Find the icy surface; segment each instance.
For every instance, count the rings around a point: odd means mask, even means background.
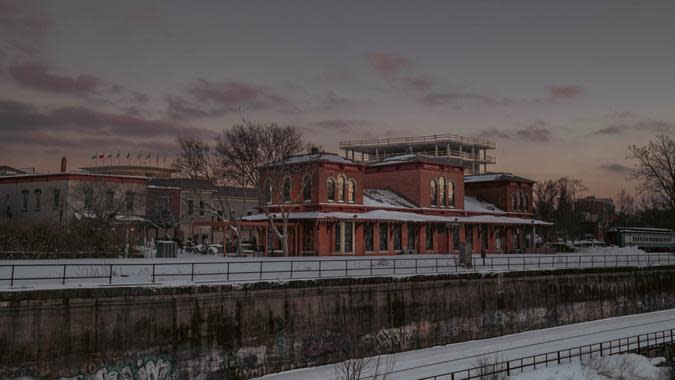
[[[520,374],[509,377],[510,380],[608,380],[621,379],[650,380],[666,380],[670,379],[668,368],[659,368],[653,365],[648,358],[635,354],[625,354],[602,357],[596,357],[568,364],[554,366]]]
[[[454,344],[404,352],[391,355],[394,366],[387,379],[392,380],[417,379],[475,367],[481,362],[495,358],[499,361],[510,360],[532,355],[550,352],[642,334],[669,329],[675,327],[675,309],[662,311],[612,318],[539,330],[533,330],[522,333],[487,339],[470,341]],[[293,380],[336,379],[335,364],[295,370],[264,376],[264,380]],[[527,379],[546,380],[548,375],[555,375],[556,371],[552,367],[533,377],[514,377],[520,380]],[[650,374],[653,369],[647,359],[629,359],[639,365],[640,370]],[[566,377],[554,377],[553,379],[567,380]],[[558,372],[565,373],[565,369],[558,368]],[[534,372],[525,372],[522,376],[529,375]],[[437,380],[449,379],[448,375]],[[619,359],[607,359],[611,362]]]
[[[415,208],[416,206],[394,192],[389,190],[371,189],[364,189],[363,194],[364,198],[363,202],[364,206],[387,208]]]
[[[504,211],[493,205],[487,202],[481,201],[473,197],[469,196],[465,196],[464,201],[464,207],[465,211],[472,212],[498,213],[504,213]]]

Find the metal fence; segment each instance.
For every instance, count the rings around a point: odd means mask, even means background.
[[[632,267],[675,264],[675,256],[671,254],[640,254],[636,255],[538,255],[473,257],[473,267],[462,266],[455,255],[427,257],[423,255],[368,258],[354,257],[341,259],[329,258],[286,260],[269,259],[216,261],[124,263],[99,264],[95,263],[60,263],[0,264],[0,287],[42,284],[69,284],[92,283],[103,285],[118,285],[151,284],[170,281],[186,281],[194,283],[307,279],[453,273],[478,271],[551,270],[571,268],[610,267]]]
[[[451,372],[429,377],[420,378],[419,380],[460,380],[483,379],[493,379],[500,375],[510,375],[549,366],[550,364],[558,365],[595,356],[604,356],[628,353],[636,353],[649,355],[659,350],[675,345],[674,330],[670,329],[608,341],[557,351],[487,364],[469,369]]]

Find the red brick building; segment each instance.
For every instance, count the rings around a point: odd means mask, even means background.
[[[357,162],[331,153],[312,153],[292,157],[284,163],[261,168],[261,186],[259,208],[274,216],[275,224],[280,225],[285,214],[289,223],[288,250],[290,255],[371,255],[413,253],[443,253],[456,252],[461,245],[468,245],[475,252],[503,253],[531,249],[535,228],[549,224],[532,218],[532,181],[506,173],[495,173],[465,176],[463,167],[443,158],[416,153],[398,155],[375,161]],[[258,238],[268,252],[281,247],[279,240],[268,228],[260,233]],[[243,218],[247,222],[264,222],[268,219],[264,213]]]

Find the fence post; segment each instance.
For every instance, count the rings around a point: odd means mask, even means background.
[[[494,257],[490,257],[490,262],[491,270],[494,270]]]
[[[290,278],[293,279],[294,263],[294,261],[291,261],[291,267],[290,274]]]
[[[263,261],[262,260],[258,263],[260,264],[259,267],[259,279],[262,280],[263,265]]]
[[[66,264],[64,264],[63,267],[62,284],[65,284],[66,276]]]
[[[506,363],[507,365],[506,364],[507,369],[506,367],[507,376],[510,376],[510,361],[507,361]]]
[[[321,266],[322,262],[321,260],[318,261],[319,265],[319,278],[323,277],[322,276],[322,270]]]
[[[419,259],[415,258],[415,274],[419,273],[418,272],[418,260]]]
[[[348,274],[348,260],[345,260],[345,277],[349,277]]]
[[[14,280],[15,265],[12,265],[11,268],[11,273],[10,286],[13,286]]]
[[[110,264],[109,271],[109,285],[113,284],[112,283],[113,271],[112,272],[113,266],[114,265]]]
[[[604,265],[602,266],[607,267],[607,258],[606,260],[607,256],[605,255],[603,255]]]
[[[393,264],[394,262],[393,269],[393,273],[395,276],[396,272],[396,261],[398,260],[394,259],[393,260]]]
[[[436,258],[435,261],[435,270],[437,274],[439,272],[438,265],[438,258]]]
[[[641,353],[640,335],[638,335],[637,338],[637,347],[638,345],[637,352],[639,356]]]
[[[191,282],[194,282],[194,265],[196,264],[192,263],[191,266]]]
[[[561,363],[560,351],[558,351],[557,354],[557,362],[559,366]]]
[[[373,263],[372,259],[369,260],[370,272],[370,276],[374,275],[373,274]]]
[[[507,270],[510,270],[510,256],[507,256]]]
[[[537,256],[538,260],[538,264],[537,268],[540,269],[541,269],[541,256]]]
[[[152,269],[152,282],[154,285],[155,281],[155,266],[156,266],[153,262]]]
[[[230,282],[229,281],[230,279],[230,264],[228,261],[226,264],[226,281]]]

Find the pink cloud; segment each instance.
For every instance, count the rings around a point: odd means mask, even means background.
[[[550,87],[549,91],[551,96],[558,98],[574,98],[581,95],[583,91],[580,86],[572,85],[568,85],[566,86],[556,86]]]
[[[367,53],[367,58],[368,62],[373,69],[382,75],[389,76],[394,75],[410,66],[411,62],[407,57],[394,53],[390,53],[379,51]]]
[[[95,76],[87,75],[78,75],[74,77],[63,76],[49,73],[46,65],[25,62],[27,63],[15,64],[8,69],[11,76],[15,81],[24,86],[44,91],[77,94],[95,94],[101,85],[101,80]]]

